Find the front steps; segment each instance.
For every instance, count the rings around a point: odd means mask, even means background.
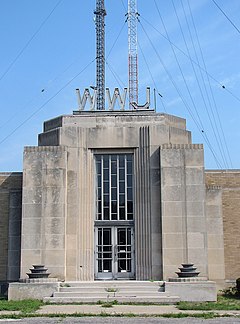
[[[106,302],[117,301],[120,303],[145,303],[168,304],[174,304],[180,301],[179,296],[172,296],[166,293],[164,290],[163,282],[137,281],[124,281],[113,281],[69,282],[60,283],[59,287],[57,292],[54,292],[53,296],[44,298],[44,302],[57,303],[96,303],[100,301]]]

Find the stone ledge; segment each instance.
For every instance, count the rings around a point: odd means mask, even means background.
[[[16,283],[11,283],[9,284],[8,293],[8,300],[15,300],[34,299],[43,300],[44,297],[49,297],[53,296],[54,292],[58,290],[59,284],[58,282],[32,283],[28,283],[14,282]]]
[[[162,144],[160,147],[161,150],[166,149],[203,149],[203,144]]]
[[[217,294],[216,283],[213,281],[196,281],[194,282],[165,282],[165,292],[171,295],[175,295],[179,296],[181,301],[199,302],[208,301],[217,301]]]

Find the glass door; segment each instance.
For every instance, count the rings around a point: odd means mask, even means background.
[[[134,278],[134,248],[133,227],[119,227],[113,226],[111,227],[95,227],[95,240],[96,244],[95,253],[95,278],[108,280],[115,279],[123,278],[129,279]]]

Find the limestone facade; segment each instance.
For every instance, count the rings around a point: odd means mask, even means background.
[[[203,144],[192,144],[191,134],[186,128],[186,121],[181,118],[151,111],[103,111],[77,112],[72,115],[58,117],[44,123],[43,133],[39,135],[38,146],[24,148],[23,184],[21,174],[0,174],[0,197],[1,209],[0,226],[3,230],[0,235],[1,256],[0,271],[0,280],[7,281],[25,277],[32,264],[45,264],[52,276],[64,280],[83,280],[127,278],[141,280],[166,280],[174,275],[181,263],[193,262],[202,275],[223,285],[225,279],[231,280],[240,277],[240,265],[237,256],[239,239],[237,231],[239,220],[238,214],[240,201],[240,171],[205,171]],[[113,193],[113,180],[108,180],[107,203],[110,209],[110,216],[105,217],[105,175],[106,169],[104,165],[106,158],[110,166],[106,177],[115,177],[110,165],[115,162],[118,168],[116,189],[118,197],[114,208]],[[121,191],[124,186],[125,201],[121,202]],[[133,192],[132,202],[127,196],[131,187]],[[103,235],[110,242],[98,243]],[[129,164],[133,166],[132,175],[127,171]],[[121,212],[125,208],[129,212],[123,218]],[[121,169],[125,171],[124,180],[121,180]],[[116,219],[113,213],[115,206],[118,210]],[[102,216],[98,214],[99,202],[101,206]],[[102,253],[101,249],[108,248],[111,244],[111,249]],[[131,217],[131,204],[133,202],[133,217]],[[101,166],[100,176],[96,171]],[[120,241],[126,239],[125,246]],[[122,168],[120,159],[125,163]],[[130,177],[133,184],[128,184]],[[102,179],[99,186],[98,177]],[[10,186],[6,186],[10,179]],[[22,204],[20,198],[22,193]]]
[[[0,173],[0,282],[14,281],[19,279],[20,272],[20,251],[21,247],[20,242],[21,225],[22,203],[22,173],[12,172],[14,173]]]

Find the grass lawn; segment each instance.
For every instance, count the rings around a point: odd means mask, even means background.
[[[200,303],[194,302],[181,302],[177,305],[178,309],[183,310],[240,310],[240,297],[234,296],[218,296],[218,298],[217,302],[198,302]]]
[[[13,301],[9,301],[2,299],[0,299],[0,311],[19,311],[23,313],[30,313],[34,312],[39,309],[40,305],[41,306],[45,304],[41,301],[39,300],[29,300]]]

